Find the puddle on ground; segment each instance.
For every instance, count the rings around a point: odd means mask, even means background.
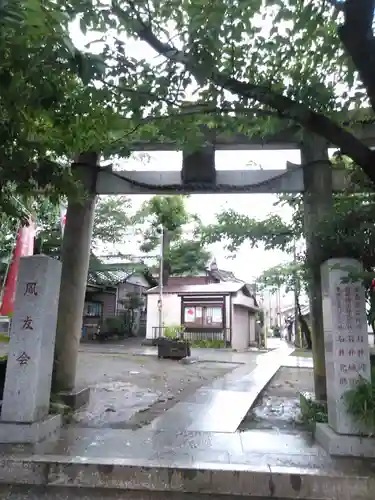
[[[240,431],[253,430],[278,430],[284,433],[300,433],[304,426],[301,422],[300,417],[300,408],[299,399],[265,395],[259,403],[246,415],[239,428]]]
[[[91,391],[89,404],[83,409],[76,412],[72,418],[72,422],[79,426],[90,427],[126,427],[126,425],[135,414],[146,410],[158,401],[167,399],[171,397],[169,393],[163,394],[162,392],[149,389],[142,388],[130,383],[117,381],[99,384]]]

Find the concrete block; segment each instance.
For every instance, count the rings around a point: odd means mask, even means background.
[[[86,388],[79,390],[75,390],[68,392],[60,392],[58,395],[58,399],[62,401],[66,405],[70,407],[75,410],[80,408],[88,403],[90,398],[90,388]]]
[[[0,443],[17,444],[36,443],[52,437],[59,432],[62,424],[62,420],[60,415],[50,415],[39,421],[29,423],[19,422],[10,422],[0,421]]]
[[[317,423],[315,430],[315,439],[331,456],[340,456],[364,458],[375,458],[375,439],[371,437],[363,437],[355,435],[345,435],[336,433],[328,424]]]

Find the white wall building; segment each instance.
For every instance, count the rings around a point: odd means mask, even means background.
[[[164,327],[180,325],[184,327],[186,338],[193,340],[221,340],[236,350],[244,350],[256,342],[256,313],[259,309],[255,298],[246,284],[239,282],[222,282],[216,283],[193,285],[168,286],[163,289],[162,301],[163,305],[163,323]],[[147,291],[147,315],[146,338],[151,340],[157,338],[161,332],[159,328],[159,312],[160,290],[158,286]]]

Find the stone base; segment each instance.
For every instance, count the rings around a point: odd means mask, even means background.
[[[62,419],[60,415],[50,415],[40,421],[29,423],[6,422],[0,420],[0,443],[5,444],[34,444],[51,437],[59,431],[62,425]]]
[[[375,458],[375,439],[371,437],[364,437],[353,435],[343,435],[336,433],[328,424],[318,423],[317,422],[315,432],[315,439],[330,455],[337,456],[345,456],[365,458]]]
[[[224,498],[241,499],[272,499],[278,498],[308,500],[374,500],[375,479],[370,468],[366,470],[353,464],[353,470],[346,472],[321,468],[311,469],[277,466],[211,463],[190,463],[183,460],[179,465],[174,465],[168,460],[144,460],[116,458],[83,458],[79,456],[36,455],[26,458],[8,457],[0,461],[0,499],[63,499],[78,500],[100,498],[111,500],[147,499],[152,500],[168,499],[183,500],[187,498],[198,500],[220,500]],[[26,485],[39,485],[38,490],[24,489]],[[13,485],[23,485],[16,489]]]
[[[85,388],[78,391],[74,390],[70,392],[60,392],[57,397],[66,405],[70,407],[75,410],[80,408],[88,403],[90,398],[90,388]]]

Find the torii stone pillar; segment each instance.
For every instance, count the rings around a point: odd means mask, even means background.
[[[68,205],[61,254],[62,268],[55,353],[55,361],[53,381],[53,392],[63,392],[65,401],[71,405],[79,405],[90,395],[86,391],[86,398],[82,392],[78,395],[74,392],[78,352],[82,329],[82,321],[90,255],[90,249],[96,198],[96,184],[98,157],[98,153],[86,153],[78,155],[74,168],[86,188],[86,192],[81,201],[69,200]],[[77,402],[77,397],[82,400]]]
[[[319,222],[328,216],[332,209],[332,170],[328,155],[328,144],[326,140],[310,133],[305,133],[301,146],[301,156],[304,180],[304,230],[306,241],[307,260],[310,271],[309,294],[314,364],[314,374],[315,396],[317,400],[326,400],[327,395],[326,388],[325,354],[323,320],[321,277],[320,267],[323,261],[321,241],[315,227]]]

